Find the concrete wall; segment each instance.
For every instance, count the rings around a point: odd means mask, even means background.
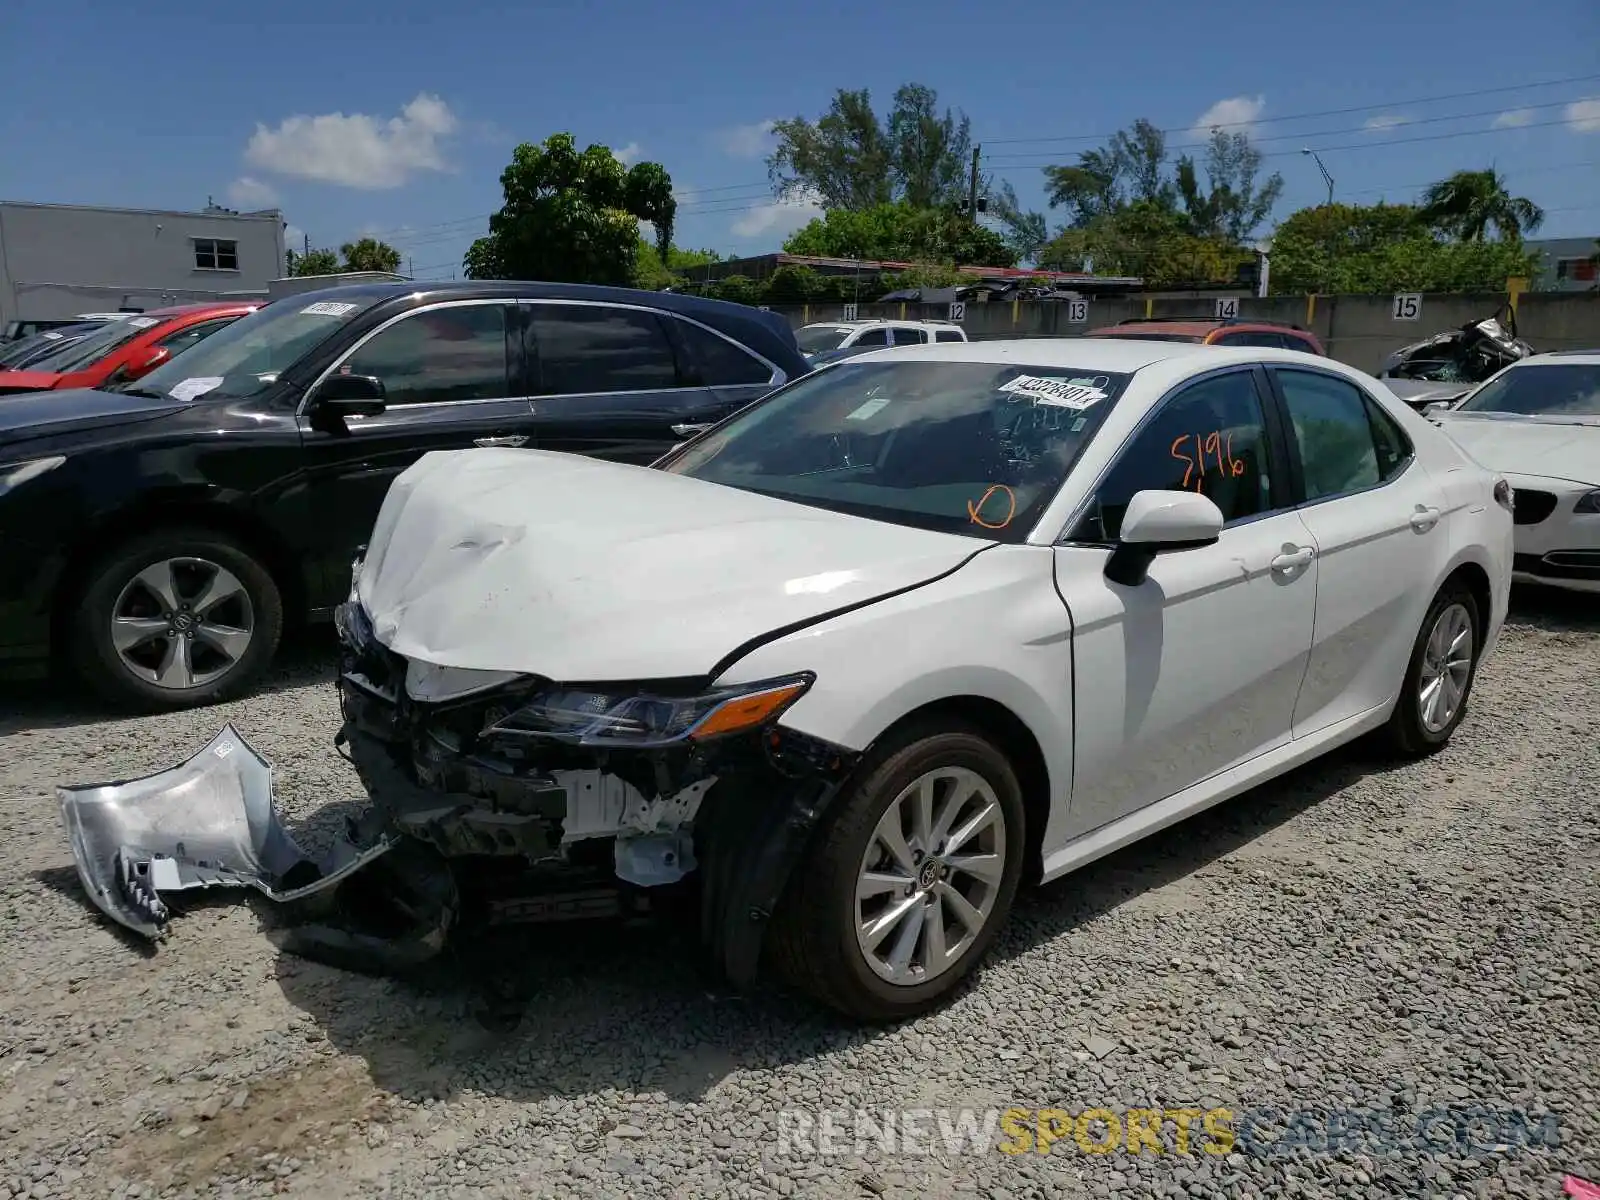
[[[285,263],[282,214],[188,213],[0,202],[0,319],[62,319],[89,311],[113,311],[125,307],[154,308],[172,304],[216,299],[240,292],[265,296],[269,281],[282,276]],[[233,240],[237,246],[238,270],[203,269],[196,265],[194,238]]]
[[[1239,300],[1238,318],[1297,324],[1316,333],[1331,356],[1364,370],[1375,371],[1390,352],[1425,337],[1493,314],[1508,299],[1502,292],[1480,295],[1424,295],[1417,321],[1394,320],[1390,296],[1247,297]],[[1078,336],[1124,319],[1150,316],[1215,316],[1215,297],[1133,296],[1090,300],[1085,324],[1071,324],[1068,303],[968,303],[962,325],[971,339]],[[1518,329],[1536,350],[1600,348],[1600,292],[1583,294],[1525,293],[1518,298]],[[858,318],[949,319],[948,306],[859,304]],[[841,319],[841,304],[775,307],[795,325]]]

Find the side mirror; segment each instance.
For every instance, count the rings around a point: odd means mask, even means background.
[[[171,351],[165,347],[155,347],[145,358],[125,364],[118,372],[122,379],[135,380],[141,378],[172,359]]]
[[[1173,490],[1144,490],[1131,497],[1123,519],[1118,544],[1106,564],[1105,575],[1112,582],[1135,587],[1145,580],[1150,563],[1160,553],[1197,548],[1213,544],[1218,540],[1224,521],[1221,511],[1213,501],[1199,493]]]
[[[334,374],[325,379],[312,396],[311,407],[313,411],[329,418],[363,417],[381,414],[386,409],[386,390],[381,380],[373,376],[350,374]]]

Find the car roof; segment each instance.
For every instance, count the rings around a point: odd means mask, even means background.
[[[141,316],[163,318],[210,313],[239,312],[261,307],[266,301],[248,301],[206,302],[170,306],[148,310],[141,314],[129,314],[129,316]]]
[[[1157,330],[1185,333],[1206,334],[1225,328],[1249,331],[1257,329],[1297,333],[1312,336],[1311,332],[1288,323],[1260,320],[1222,320],[1211,318],[1183,318],[1173,319],[1151,318],[1127,320],[1095,330],[1094,334],[1113,335],[1116,330],[1144,331]]]
[[[1600,365],[1600,349],[1574,349],[1540,352],[1511,365],[1515,366],[1529,364],[1537,365],[1542,361],[1558,358],[1565,362],[1577,362],[1584,365]]]
[[[881,357],[889,361],[905,359],[1002,364],[1019,362],[1035,367],[1072,370],[1092,370],[1130,373],[1158,362],[1181,357],[1195,357],[1212,366],[1231,348],[1199,346],[1191,343],[1141,341],[1092,337],[1040,338],[933,343],[873,352],[847,360],[858,363]],[[1260,350],[1248,348],[1252,353],[1234,352],[1247,361]]]

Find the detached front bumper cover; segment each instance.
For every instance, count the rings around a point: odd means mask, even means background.
[[[289,903],[328,889],[391,849],[392,839],[382,838],[366,848],[342,838],[321,862],[309,858],[284,828],[272,804],[272,768],[229,723],[202,751],[176,767],[139,779],[56,789],[79,876],[94,903],[115,922],[154,940],[164,935],[171,915],[161,893],[215,887],[251,887],[275,901]]]

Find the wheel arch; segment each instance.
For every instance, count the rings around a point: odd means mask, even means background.
[[[908,711],[892,722],[871,744],[876,746],[915,725],[944,722],[971,725],[989,736],[1012,764],[1021,787],[1025,818],[1025,882],[1036,883],[1041,874],[1043,837],[1051,811],[1051,786],[1049,765],[1037,736],[1027,723],[1010,707],[992,698],[975,694],[961,694],[930,701]]]
[[[120,511],[85,532],[71,547],[51,597],[51,652],[59,654],[77,602],[96,563],[117,546],[134,537],[166,527],[197,528],[225,536],[258,559],[280,589],[286,623],[305,619],[309,598],[307,583],[297,560],[286,541],[265,522],[237,507],[199,497],[153,499]]]

